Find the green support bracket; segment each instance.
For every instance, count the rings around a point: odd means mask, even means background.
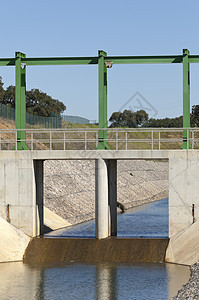
[[[188,49],[183,49],[183,128],[190,128],[190,72],[189,55],[190,53]],[[190,130],[184,129],[183,132],[183,144],[181,148],[182,149],[191,149],[190,138]]]
[[[107,55],[106,51],[100,50],[98,52],[98,70],[99,90],[99,129],[102,128],[107,128],[107,67],[105,63],[105,58]],[[99,130],[99,138],[98,145],[97,149],[109,149],[107,141],[107,130]]]
[[[16,129],[20,129],[17,133],[17,150],[29,150],[26,143],[26,130],[20,130],[22,129],[26,129],[26,67],[25,63],[22,62],[22,59],[26,57],[26,55],[20,52],[16,52],[15,55],[16,78],[15,93],[15,119]]]

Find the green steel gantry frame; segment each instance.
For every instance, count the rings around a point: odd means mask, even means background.
[[[107,68],[110,68],[114,64],[152,64],[183,63],[183,128],[190,128],[190,63],[199,63],[199,55],[190,55],[189,50],[183,49],[183,55],[155,56],[107,56],[106,52],[102,50],[98,50],[98,57],[66,57],[44,58],[26,58],[26,55],[20,52],[15,52],[15,58],[0,58],[0,66],[15,66],[16,72],[15,103],[15,117],[16,129],[20,129],[17,133],[17,150],[27,150],[28,148],[26,144],[26,66],[47,65],[89,65],[98,64],[99,96],[99,129],[107,128]],[[99,140],[98,149],[109,149],[107,141],[107,131],[102,129],[99,133]],[[182,149],[191,148],[189,140],[190,134],[188,130],[188,137],[187,134],[187,130],[183,130],[183,142]]]

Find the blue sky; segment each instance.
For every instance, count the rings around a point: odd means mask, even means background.
[[[99,49],[105,50],[110,56],[119,55],[170,55],[181,54],[183,48],[188,48],[192,54],[199,54],[199,40],[198,36],[199,22],[198,14],[199,10],[199,1],[169,0],[165,1],[147,0],[105,0],[98,1],[92,0],[59,0],[55,1],[49,0],[19,1],[11,0],[1,2],[1,40],[0,57],[14,57],[15,51],[25,52],[28,57],[96,56]],[[182,64],[170,64],[168,65],[114,65],[108,72],[108,116],[114,111],[118,111],[138,90],[157,112],[155,118],[174,117],[182,114]],[[82,116],[92,120],[98,120],[98,73],[97,66],[39,66],[27,68],[27,89],[37,88],[64,102],[67,107],[65,114]],[[191,106],[199,103],[199,64],[193,64],[191,68]],[[13,67],[0,67],[0,74],[6,87],[15,83]],[[132,102],[127,107],[136,110]]]

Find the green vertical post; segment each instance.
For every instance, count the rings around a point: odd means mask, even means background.
[[[183,128],[190,128],[190,72],[189,55],[190,53],[188,49],[183,49]],[[187,129],[183,130],[183,144],[181,148],[184,149],[191,149],[190,140],[190,130],[185,130]],[[188,146],[187,144],[188,142]]]
[[[20,52],[16,52],[15,55],[16,80],[15,89],[15,121],[16,129],[26,129],[26,67],[24,63],[22,63],[22,59],[26,57],[26,55]],[[21,131],[17,131],[17,150],[28,150],[28,148],[26,144],[26,130],[19,130]]]
[[[102,128],[107,128],[107,67],[106,67],[104,58],[108,55],[107,54],[104,50],[99,50],[98,53],[98,71],[99,91],[99,129]],[[107,130],[99,130],[99,138],[98,145],[97,149],[109,149],[107,141]]]

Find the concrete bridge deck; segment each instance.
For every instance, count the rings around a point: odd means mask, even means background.
[[[21,151],[17,151],[1,150],[0,154],[0,158],[14,157],[17,159],[47,160],[86,160],[107,159],[125,160],[132,159],[171,159],[175,157],[179,159],[182,159],[194,157],[195,159],[199,158],[199,149],[187,150],[180,150],[174,149],[176,150],[53,150],[55,151],[49,150],[43,150]]]

